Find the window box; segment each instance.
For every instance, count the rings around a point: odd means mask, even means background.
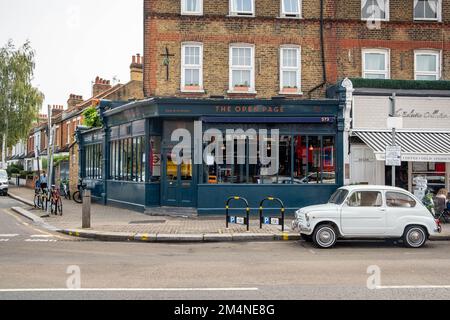
[[[235,86],[233,89],[233,91],[238,92],[248,92],[250,91],[250,87],[247,85],[241,85],[239,86]]]
[[[198,85],[187,85],[184,87],[184,91],[202,91],[202,88]]]
[[[282,88],[281,94],[301,94],[301,93],[297,87],[286,87]]]

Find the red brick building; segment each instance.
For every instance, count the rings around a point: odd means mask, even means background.
[[[204,0],[144,0],[144,40],[145,45],[144,88],[146,96],[168,96],[206,98],[211,96],[261,98],[269,98],[279,96],[299,98],[323,97],[326,84],[335,84],[337,80],[346,77],[360,77],[414,80],[419,79],[434,80],[450,78],[450,2],[441,0],[406,0],[402,1],[382,0],[234,0],[225,1]]]

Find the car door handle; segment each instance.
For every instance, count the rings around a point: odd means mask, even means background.
[[[379,211],[384,212],[388,211],[385,209],[379,209]]]

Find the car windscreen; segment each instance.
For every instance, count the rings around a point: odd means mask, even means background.
[[[339,188],[330,198],[329,203],[333,204],[337,204],[339,205],[343,203],[349,193],[348,190],[340,189]]]

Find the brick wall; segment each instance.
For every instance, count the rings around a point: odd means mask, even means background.
[[[324,90],[315,91],[311,96],[306,93],[322,82],[322,72],[320,46],[320,0],[303,0],[302,19],[279,19],[280,9],[278,0],[255,0],[256,17],[250,18],[228,17],[228,1],[204,0],[204,15],[199,17],[181,16],[180,1],[170,0],[144,0],[144,37],[145,41],[144,88],[146,96],[208,97],[214,95],[227,97],[229,68],[228,64],[229,44],[239,42],[255,44],[255,58],[256,96],[244,95],[244,97],[270,98],[279,94],[279,47],[284,44],[293,44],[302,46],[302,90],[305,98],[323,96]],[[430,49],[443,50],[443,60],[442,75],[445,80],[450,78],[450,1],[444,1],[442,15],[444,23],[413,21],[413,0],[390,1],[390,22],[381,22],[381,30],[370,30],[365,21],[361,21],[361,0],[324,0],[324,11],[325,58],[328,84],[332,84],[343,77],[360,77],[362,73],[362,63],[361,50],[365,48],[389,48],[391,56],[391,79],[414,79],[414,49]],[[203,74],[205,94],[188,94],[180,92],[181,72],[181,44],[184,40],[202,42],[204,50]],[[166,80],[166,68],[163,64],[163,56],[166,46],[174,57],[170,57],[169,74],[169,81]]]

